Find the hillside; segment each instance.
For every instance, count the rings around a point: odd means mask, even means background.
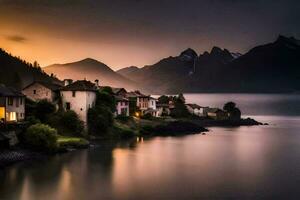
[[[109,85],[115,87],[124,87],[128,89],[135,89],[137,86],[133,81],[129,80],[121,75],[115,72],[105,64],[90,58],[79,61],[65,64],[56,64],[48,66],[43,68],[48,74],[55,74],[58,78],[62,79],[66,79],[68,78],[76,80],[85,79],[92,81],[98,79],[101,85]]]
[[[21,89],[34,81],[34,80],[48,82],[54,82],[58,83],[61,82],[57,79],[53,77],[51,77],[41,70],[41,68],[37,66],[33,66],[33,65],[24,61],[17,57],[15,57],[0,49],[0,83],[9,86],[13,87],[17,89]]]
[[[272,93],[291,92],[300,92],[300,43],[298,39],[279,36],[275,42],[255,47],[245,54],[234,53],[214,46],[210,52],[205,52],[197,57],[197,53],[193,49],[188,49],[182,52],[179,56],[166,58],[153,65],[146,66],[142,68],[131,70],[125,68],[118,71],[122,75],[139,83],[148,89],[157,93],[199,92],[268,92]]]

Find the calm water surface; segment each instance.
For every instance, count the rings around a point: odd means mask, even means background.
[[[230,99],[225,95],[219,95],[217,99],[207,100],[212,96],[200,95],[191,97],[187,94],[187,100],[194,103],[208,103],[205,105],[222,105],[224,100],[235,100],[243,110],[247,109],[246,115],[253,115],[257,119],[264,122],[269,122],[270,126],[262,126],[231,128],[211,128],[211,132],[206,135],[192,135],[181,137],[156,137],[152,139],[117,143],[100,143],[94,148],[55,156],[47,160],[16,164],[0,172],[0,199],[46,200],[61,199],[134,199],[244,199],[300,199],[300,129],[299,96],[281,96],[280,100],[269,97],[258,95],[256,103],[254,96],[247,98],[243,94],[240,98],[234,97]],[[260,109],[265,109],[268,115],[261,115]],[[270,105],[262,108],[261,104],[268,105],[269,100]],[[271,114],[280,111],[280,115]],[[274,112],[271,105],[275,105]],[[253,110],[257,110],[256,114]]]

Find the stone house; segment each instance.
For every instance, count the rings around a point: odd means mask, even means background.
[[[62,86],[54,83],[38,81],[34,81],[34,82],[24,88],[23,87],[22,93],[28,98],[34,101],[45,100],[49,101],[50,102],[56,102],[56,101],[59,96],[59,88],[63,87]]]

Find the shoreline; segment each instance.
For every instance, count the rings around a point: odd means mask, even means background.
[[[139,130],[139,134],[133,137],[145,137],[150,138],[159,136],[160,137],[171,137],[188,135],[201,134],[206,134],[209,132],[208,127],[227,127],[250,126],[254,126],[269,125],[266,123],[262,123],[250,118],[238,120],[223,120],[201,119],[182,119],[169,122],[164,121],[160,123],[154,127],[150,127]],[[66,153],[82,149],[86,149],[91,147],[95,141],[99,140],[104,141],[110,140],[117,141],[128,140],[129,138],[125,139],[117,138],[95,138],[89,140],[89,144],[84,146],[73,146],[67,147],[55,153],[51,153],[39,152],[28,149],[21,146],[14,149],[4,150],[0,152],[0,171],[14,164],[34,160],[45,159],[49,156],[59,154]]]

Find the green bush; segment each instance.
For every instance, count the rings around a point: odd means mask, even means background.
[[[47,151],[50,152],[56,151],[57,147],[57,137],[58,137],[56,129],[50,127],[50,126],[44,124],[38,123],[40,124],[31,125],[27,130],[24,138],[27,145],[34,149]]]

